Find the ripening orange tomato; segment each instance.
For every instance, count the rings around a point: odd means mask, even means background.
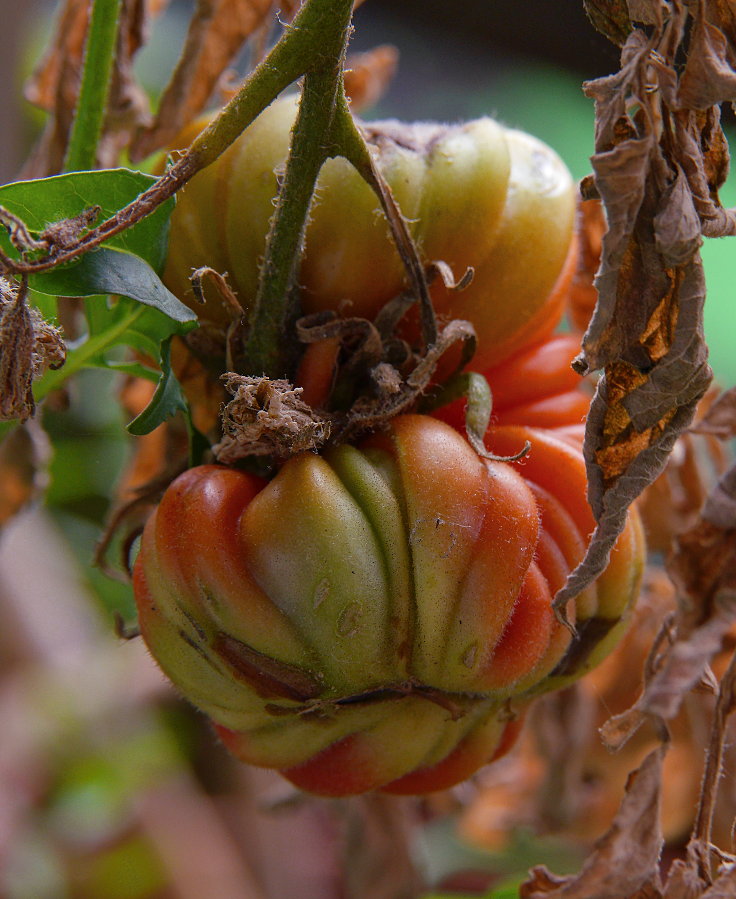
[[[510,747],[526,705],[535,695],[570,683],[602,658],[620,637],[638,587],[643,558],[641,530],[633,512],[603,575],[577,598],[569,612],[579,634],[574,640],[552,613],[552,598],[584,553],[594,523],[585,498],[585,468],[580,448],[553,433],[520,427],[499,428],[493,435],[491,449],[506,456],[531,441],[529,456],[513,464],[480,459],[457,430],[429,416],[411,415],[396,417],[388,429],[358,443],[292,457],[269,482],[243,471],[217,466],[194,467],[172,483],[146,527],[133,576],[141,630],[150,651],[181,692],[213,720],[226,745],[242,761],[279,770],[296,785],[321,795],[340,796],[378,789],[399,793],[420,793],[445,788],[461,780]]]
[[[459,279],[470,266],[476,271],[471,285],[462,291],[449,290],[441,281],[432,286],[432,297],[439,320],[464,319],[473,323],[479,340],[475,364],[483,369],[552,332],[560,319],[575,263],[573,236],[575,192],[570,173],[553,150],[531,136],[484,118],[461,125],[373,123],[365,127],[378,165],[396,197],[425,263],[443,259]],[[224,273],[247,311],[255,299],[261,258],[278,188],[277,174],[286,159],[297,102],[292,96],[273,102],[214,164],[201,172],[180,192],[174,212],[164,282],[182,301],[193,303],[189,278],[192,270],[206,264]],[[374,193],[344,158],[333,158],[323,166],[310,214],[299,278],[303,313],[331,309],[372,320],[383,306],[406,287],[405,272]],[[233,313],[215,302],[210,308],[195,307],[203,318],[226,324]],[[410,315],[402,335],[417,338],[416,316]],[[181,146],[191,142],[202,123],[196,124],[180,137]]]

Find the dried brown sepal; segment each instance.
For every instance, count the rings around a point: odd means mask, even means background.
[[[596,152],[592,159],[596,186],[605,206],[608,229],[602,241],[601,265],[596,278],[599,299],[575,367],[579,372],[604,369],[587,421],[585,449],[590,501],[598,524],[585,559],[554,601],[558,611],[604,569],[611,548],[625,522],[628,505],[662,472],[676,437],[688,427],[711,378],[703,336],[702,313],[705,289],[699,250],[703,235],[734,234],[734,213],[719,206],[718,192],[727,172],[728,154],[716,107],[701,105],[733,99],[732,78],[712,79],[714,70],[725,70],[734,56],[730,43],[712,32],[726,14],[725,6],[640,0],[627,6],[632,20],[649,24],[646,30],[634,27],[623,46],[621,71],[586,84],[586,92],[596,100]],[[690,30],[698,38],[688,43]]]
[[[462,369],[473,355],[475,344],[475,331],[470,323],[462,320],[452,320],[439,334],[435,342],[428,347],[420,360],[406,378],[399,377],[398,390],[396,379],[391,377],[389,391],[377,391],[375,396],[363,395],[354,402],[347,414],[333,424],[333,440],[342,442],[361,434],[381,427],[392,418],[411,409],[429,386],[439,363],[446,352],[457,343],[463,344],[463,354],[458,368]],[[374,377],[374,382],[380,388],[381,379],[386,380],[385,362],[378,380]]]
[[[596,842],[594,850],[584,864],[579,874],[560,878],[552,874],[543,866],[532,868],[530,880],[520,886],[520,899],[633,899],[661,896],[658,866],[663,843],[659,821],[661,770],[666,747],[660,746],[649,754],[639,768],[631,774],[618,812],[609,830]]]
[[[45,321],[37,310],[26,303],[27,291],[25,283],[18,287],[0,276],[0,420],[18,419],[22,423],[34,415],[35,407],[31,383],[48,368],[59,368],[65,362],[66,350],[60,331]]]
[[[357,112],[375,105],[386,92],[397,70],[399,55],[397,48],[389,44],[383,44],[365,52],[348,55],[344,75],[346,96],[347,94],[352,111]]]
[[[274,7],[272,0],[198,0],[189,27],[183,51],[170,80],[163,94],[153,124],[138,133],[131,147],[131,157],[135,162],[171,143],[182,128],[202,111],[216,88],[218,82],[247,39],[259,29]]]
[[[213,453],[221,463],[230,464],[248,456],[270,455],[279,458],[286,458],[297,453],[319,449],[330,437],[330,423],[317,415],[300,399],[301,389],[284,380],[273,380],[263,377],[252,377],[229,373],[221,377],[233,398],[225,407],[222,414],[224,437],[213,449]]]

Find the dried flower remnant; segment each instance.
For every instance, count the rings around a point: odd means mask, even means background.
[[[592,159],[595,187],[605,206],[608,229],[602,240],[601,265],[596,278],[599,299],[575,367],[582,373],[601,368],[603,372],[587,421],[586,446],[590,500],[598,524],[586,558],[556,599],[558,609],[595,577],[605,562],[629,504],[658,476],[678,435],[690,426],[697,404],[711,380],[702,322],[705,287],[699,250],[703,237],[736,234],[736,213],[722,208],[717,195],[728,170],[728,149],[721,129],[719,102],[736,100],[736,76],[726,77],[734,58],[732,15],[724,4],[641,1],[627,4],[590,0],[585,7],[596,26],[622,46],[621,69],[616,74],[587,83],[585,92],[596,101],[596,152]]]
[[[229,464],[251,455],[271,455],[282,458],[319,448],[330,435],[330,423],[317,416],[300,397],[302,390],[286,381],[228,373],[222,377],[226,387],[234,397],[223,409],[223,440],[212,449],[219,462]]]
[[[0,276],[0,419],[25,421],[33,415],[35,407],[31,383],[48,368],[58,368],[64,363],[66,354],[64,342],[58,329],[44,321],[39,312],[27,304],[27,291],[25,285],[18,287]]]

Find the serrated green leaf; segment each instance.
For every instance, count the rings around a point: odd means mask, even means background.
[[[32,232],[39,233],[51,223],[78,215],[90,207],[100,206],[100,222],[126,206],[155,182],[154,176],[121,168],[97,171],[72,173],[29,181],[19,181],[0,187],[0,205],[22,219]],[[125,250],[144,259],[157,271],[161,270],[165,261],[168,236],[168,222],[176,201],[170,199],[163,203],[149,216],[105,242],[105,246]],[[0,245],[6,253],[17,259],[18,252],[11,244],[4,231],[0,236]]]
[[[154,270],[144,259],[127,252],[103,248],[85,254],[78,263],[41,273],[30,278],[30,285],[39,292],[59,296],[92,296],[100,294],[115,294],[125,296],[157,309],[172,319],[181,323],[197,321],[195,313],[177,299],[163,284]]]
[[[170,337],[161,343],[161,373],[158,385],[153,397],[147,407],[134,419],[126,426],[129,433],[138,436],[145,435],[179,411],[188,412],[188,406],[178,381],[171,368],[170,359]]]

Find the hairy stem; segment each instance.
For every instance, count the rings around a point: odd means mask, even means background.
[[[267,241],[264,263],[261,271],[246,354],[250,372],[275,377],[288,375],[288,348],[283,338],[288,322],[295,314],[293,297],[308,213],[319,172],[329,153],[329,148],[319,136],[330,134],[334,117],[335,101],[341,69],[335,68],[305,76],[299,112],[294,129],[291,149],[270,232]]]
[[[94,0],[87,35],[82,78],[75,116],[63,168],[65,172],[90,170],[95,168],[97,148],[106,109],[118,31],[120,9],[122,0]]]

